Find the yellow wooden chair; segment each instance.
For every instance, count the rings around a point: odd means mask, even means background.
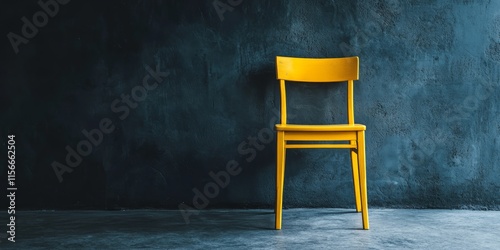
[[[275,229],[281,229],[282,223],[282,210],[285,167],[286,150],[292,148],[333,148],[350,149],[354,189],[356,205],[356,211],[362,213],[362,223],[364,229],[369,229],[365,157],[365,125],[354,123],[354,103],[353,99],[354,81],[359,79],[359,57],[333,58],[299,58],[276,56],[277,78],[280,82],[281,104],[281,123],[276,125],[277,135],[277,166],[275,220]],[[348,124],[320,125],[309,125],[287,124],[286,97],[285,81],[320,83],[331,82],[347,82],[347,116]],[[316,143],[320,141],[330,143]]]

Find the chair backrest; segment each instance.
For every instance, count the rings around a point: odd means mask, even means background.
[[[280,82],[281,104],[281,124],[287,124],[286,101],[286,90],[285,81],[308,82],[314,83],[335,82],[347,82],[347,108],[348,124],[354,124],[354,97],[353,92],[354,88],[353,84],[354,80],[358,80],[359,76],[359,57],[331,58],[301,58],[276,56],[277,78]]]

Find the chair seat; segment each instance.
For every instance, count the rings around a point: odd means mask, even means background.
[[[314,125],[294,124],[276,124],[276,130],[281,131],[362,131],[366,130],[366,126],[362,124],[345,124],[323,125]]]

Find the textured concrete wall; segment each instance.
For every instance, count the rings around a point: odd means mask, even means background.
[[[367,152],[369,199],[372,206],[444,207],[480,207],[497,208],[500,203],[499,113],[500,1],[434,0],[399,1],[395,0],[357,1],[344,0],[180,1],[62,1],[50,7],[46,23],[41,13],[35,23],[37,32],[24,27],[23,15],[29,20],[43,9],[34,0],[2,8],[0,88],[1,137],[3,142],[7,134],[16,134],[18,203],[23,208],[77,208],[176,207],[180,204],[199,208],[209,206],[270,206],[274,203],[275,148],[273,124],[277,122],[279,100],[274,61],[275,56],[334,57],[358,55],[361,61],[360,78],[355,87],[356,122],[367,124]],[[289,150],[285,186],[285,207],[353,206],[352,184],[347,150]],[[296,86],[290,85],[290,122],[345,122],[345,85]],[[2,164],[1,181],[7,180],[6,171]]]

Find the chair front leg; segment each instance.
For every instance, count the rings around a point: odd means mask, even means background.
[[[278,131],[277,136],[277,163],[276,168],[277,172],[276,177],[276,193],[275,216],[275,229],[281,229],[282,221],[282,213],[283,193],[284,185],[285,163],[285,155],[286,151],[284,137],[284,131]]]
[[[361,130],[358,134],[358,153],[359,177],[361,196],[361,207],[362,211],[363,229],[369,229],[368,205],[367,188],[366,168],[365,145],[365,132]]]

